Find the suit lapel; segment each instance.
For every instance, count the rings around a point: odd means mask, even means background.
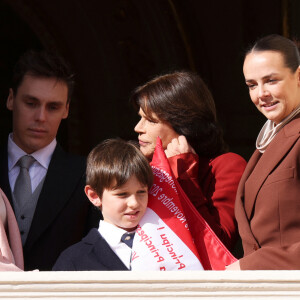
[[[73,165],[67,157],[67,154],[63,151],[59,145],[57,145],[50,163],[43,186],[41,193],[39,197],[32,223],[25,246],[27,252],[34,243],[42,234],[53,221],[61,210],[69,200],[75,187],[78,183],[78,170],[73,170],[79,167],[74,163]],[[82,167],[82,175],[84,171],[84,167]]]
[[[242,235],[244,244],[245,240],[247,238],[247,242],[252,244],[255,243],[255,239],[249,226],[249,225],[245,210],[245,205],[244,201],[245,197],[245,183],[252,172],[261,156],[260,152],[256,150],[250,159],[242,176],[238,187],[236,199],[235,208],[236,218],[238,222],[239,232],[241,237]]]
[[[251,175],[245,182],[245,189],[244,193],[246,201],[244,205],[248,220],[250,219],[252,214],[255,203],[256,197],[264,182],[272,171],[275,169],[280,162],[293,146],[299,137],[299,129],[300,121],[299,117],[294,119],[283,128],[279,132],[276,136],[272,142],[267,148],[263,155],[259,158],[258,154],[254,155],[253,162],[250,167],[252,167]],[[249,172],[248,176],[251,174]],[[257,162],[255,165],[255,161]]]
[[[92,229],[88,236],[83,240],[86,244],[88,244],[92,245],[92,251],[88,254],[93,256],[92,260],[95,261],[95,268],[96,270],[98,265],[99,270],[103,269],[103,265],[107,270],[121,270],[128,271],[128,269],[120,259],[113,251],[108,244],[104,239],[99,233],[97,229]]]
[[[253,154],[248,162],[246,167],[240,180],[240,183],[238,188],[237,195],[241,195],[242,198],[244,198],[244,195],[245,183],[252,172],[261,156],[261,154],[257,149]]]

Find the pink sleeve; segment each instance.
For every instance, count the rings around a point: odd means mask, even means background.
[[[208,223],[224,244],[230,249],[235,245],[237,234],[237,227],[234,215],[234,206],[237,188],[241,177],[246,165],[246,161],[238,155],[233,153],[227,153],[219,156],[209,162],[202,163],[202,158],[199,165],[199,159],[197,155],[191,153],[187,153],[168,158],[173,172],[179,183],[187,195],[198,211]],[[203,176],[200,188],[199,177],[199,167],[201,168],[200,172]]]
[[[23,254],[21,239],[17,222],[14,213],[8,200],[2,190],[0,188],[0,201],[3,201],[5,205],[7,221],[7,226],[8,234],[5,229],[5,225],[0,221],[0,271],[21,271],[24,269]]]

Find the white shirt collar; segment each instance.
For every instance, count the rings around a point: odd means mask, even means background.
[[[121,241],[121,238],[123,234],[128,232],[114,225],[103,220],[100,220],[99,227],[99,231],[103,238],[107,241],[109,245],[113,246],[117,246]]]
[[[45,147],[31,154],[36,160],[42,166],[46,169],[48,169],[49,163],[50,165],[51,158],[57,144],[57,143],[56,139],[53,139],[53,141]],[[8,171],[9,171],[13,168],[20,158],[21,157],[27,154],[27,153],[22,150],[13,140],[12,137],[12,133],[10,133],[8,139]]]
[[[102,236],[106,241],[111,248],[124,264],[128,269],[131,269],[131,261],[132,249],[125,244],[126,243],[121,242],[121,238],[123,234],[127,232],[128,231],[122,230],[124,229],[119,228],[112,224],[102,220],[100,220],[99,227],[99,231]]]

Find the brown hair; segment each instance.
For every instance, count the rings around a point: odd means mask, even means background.
[[[146,186],[151,187],[153,180],[153,175],[152,170],[147,160],[140,151],[137,145],[131,141],[125,141],[121,139],[108,139],[96,146],[90,153],[87,160],[86,178],[86,184],[92,187],[99,197],[102,197],[104,189],[112,190],[113,189],[118,188],[124,184],[134,175],[135,175],[139,182]]]
[[[249,47],[246,52],[245,57],[249,54],[253,52],[272,51],[278,52],[282,54],[286,67],[290,69],[294,73],[300,64],[300,57],[298,48],[295,42],[289,39],[282,36],[276,34],[272,34],[264,37],[257,40],[253,46]]]
[[[136,109],[142,108],[148,119],[153,119],[152,114],[155,113],[159,120],[170,124],[177,133],[186,137],[188,142],[195,150],[199,156],[203,156],[211,158],[225,152],[226,148],[222,135],[222,131],[217,122],[215,104],[212,95],[203,81],[198,75],[190,72],[183,71],[181,72],[175,72],[159,76],[136,89],[131,96],[131,100]]]
[[[63,57],[55,53],[44,50],[40,51],[29,50],[22,55],[19,59],[14,68],[12,80],[12,88],[15,96],[17,93],[17,91],[23,80],[25,75],[30,75],[35,77],[54,78],[66,84],[68,88],[68,96],[67,103],[69,103],[71,98],[74,86],[74,75],[71,70],[69,65],[63,58]]]

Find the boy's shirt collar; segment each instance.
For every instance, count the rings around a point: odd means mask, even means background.
[[[128,232],[114,225],[103,220],[100,220],[99,228],[98,230],[102,236],[108,243],[108,244],[112,246],[116,246],[121,242],[121,238],[123,234]]]
[[[129,270],[131,269],[131,261],[132,249],[125,244],[126,243],[121,242],[121,238],[123,234],[127,232],[127,231],[117,227],[114,225],[103,220],[100,220],[99,227],[98,231],[106,241],[111,248]]]

